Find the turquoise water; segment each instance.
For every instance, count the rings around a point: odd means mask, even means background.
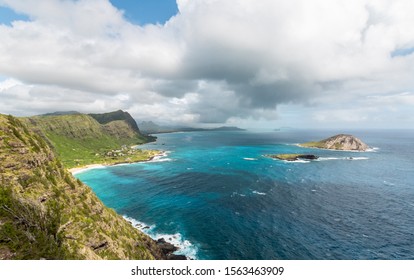
[[[165,150],[167,154],[150,162],[88,170],[75,175],[91,187],[105,204],[132,221],[135,225],[154,238],[164,237],[182,247],[180,252],[197,259],[414,259],[414,131],[348,131],[376,149],[366,152],[347,152],[300,148],[295,143],[326,138],[339,132],[332,131],[302,131],[294,130],[271,133],[231,132],[199,132],[159,134],[157,142],[148,144],[144,148]],[[312,153],[321,156],[318,161],[285,162],[261,156],[270,153]]]

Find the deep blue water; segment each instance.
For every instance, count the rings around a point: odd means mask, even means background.
[[[295,143],[321,139],[334,135],[337,131],[305,131],[294,130],[268,133],[234,132],[200,132],[159,134],[157,142],[148,144],[143,147],[168,151],[166,156],[150,162],[88,170],[76,176],[91,187],[104,203],[137,224],[151,227],[143,230],[154,238],[164,237],[180,244],[183,253],[199,259],[414,259],[414,131],[349,131],[375,149],[368,152],[347,152],[300,148]],[[285,162],[261,156],[270,153],[315,153],[321,157],[318,161],[306,162]]]

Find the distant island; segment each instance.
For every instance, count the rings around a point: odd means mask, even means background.
[[[367,151],[370,147],[359,139],[351,135],[345,134],[339,134],[323,140],[314,142],[308,142],[299,144],[300,147],[313,148],[327,149],[331,150],[354,151]],[[310,160],[315,160],[319,158],[319,156],[312,154],[266,154],[265,157],[287,161]]]
[[[239,127],[229,126],[224,126],[213,128],[198,128],[194,127],[176,126],[165,126],[159,125],[157,124],[152,121],[142,121],[144,122],[139,123],[140,130],[142,133],[147,135],[152,134],[166,133],[181,132],[204,131],[245,131],[245,129],[237,128]]]
[[[307,142],[298,145],[304,147],[313,148],[317,148],[333,150],[354,151],[367,151],[370,147],[359,139],[352,135],[346,134],[340,134],[333,136],[320,141],[312,142]]]

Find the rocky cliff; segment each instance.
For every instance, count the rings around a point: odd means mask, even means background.
[[[347,134],[339,134],[317,142],[308,142],[299,145],[306,147],[311,147],[327,149],[338,150],[361,151],[366,151],[370,147],[359,139],[351,135]]]
[[[119,111],[109,113],[88,115],[87,114],[73,113],[72,114],[56,113],[26,118],[21,119],[27,126],[34,130],[52,145],[66,167],[73,167],[97,163],[103,163],[106,159],[101,156],[112,150],[118,150],[124,145],[128,146],[146,143],[155,139],[154,137],[146,136],[141,134],[137,125],[132,117],[127,112]]]
[[[104,206],[91,189],[73,177],[63,166],[52,149],[42,137],[32,131],[18,119],[11,116],[0,115],[0,259],[155,259],[163,259],[165,255],[153,240],[132,227],[129,223],[112,210]]]

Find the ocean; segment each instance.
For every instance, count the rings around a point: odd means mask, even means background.
[[[163,237],[181,248],[177,254],[184,254],[194,259],[313,259],[317,260],[324,259],[414,259],[414,130],[327,131],[321,130],[291,130],[262,133],[243,131],[190,132],[159,134],[156,142],[144,145],[140,148],[164,150],[164,155],[147,162],[93,169],[76,174],[79,179],[91,187],[100,199],[143,231],[155,239]],[[374,149],[366,152],[355,152],[300,148],[297,143],[327,138],[340,132],[353,134]],[[311,153],[319,156],[319,160],[311,161],[287,162],[269,158],[262,155],[279,153]]]

